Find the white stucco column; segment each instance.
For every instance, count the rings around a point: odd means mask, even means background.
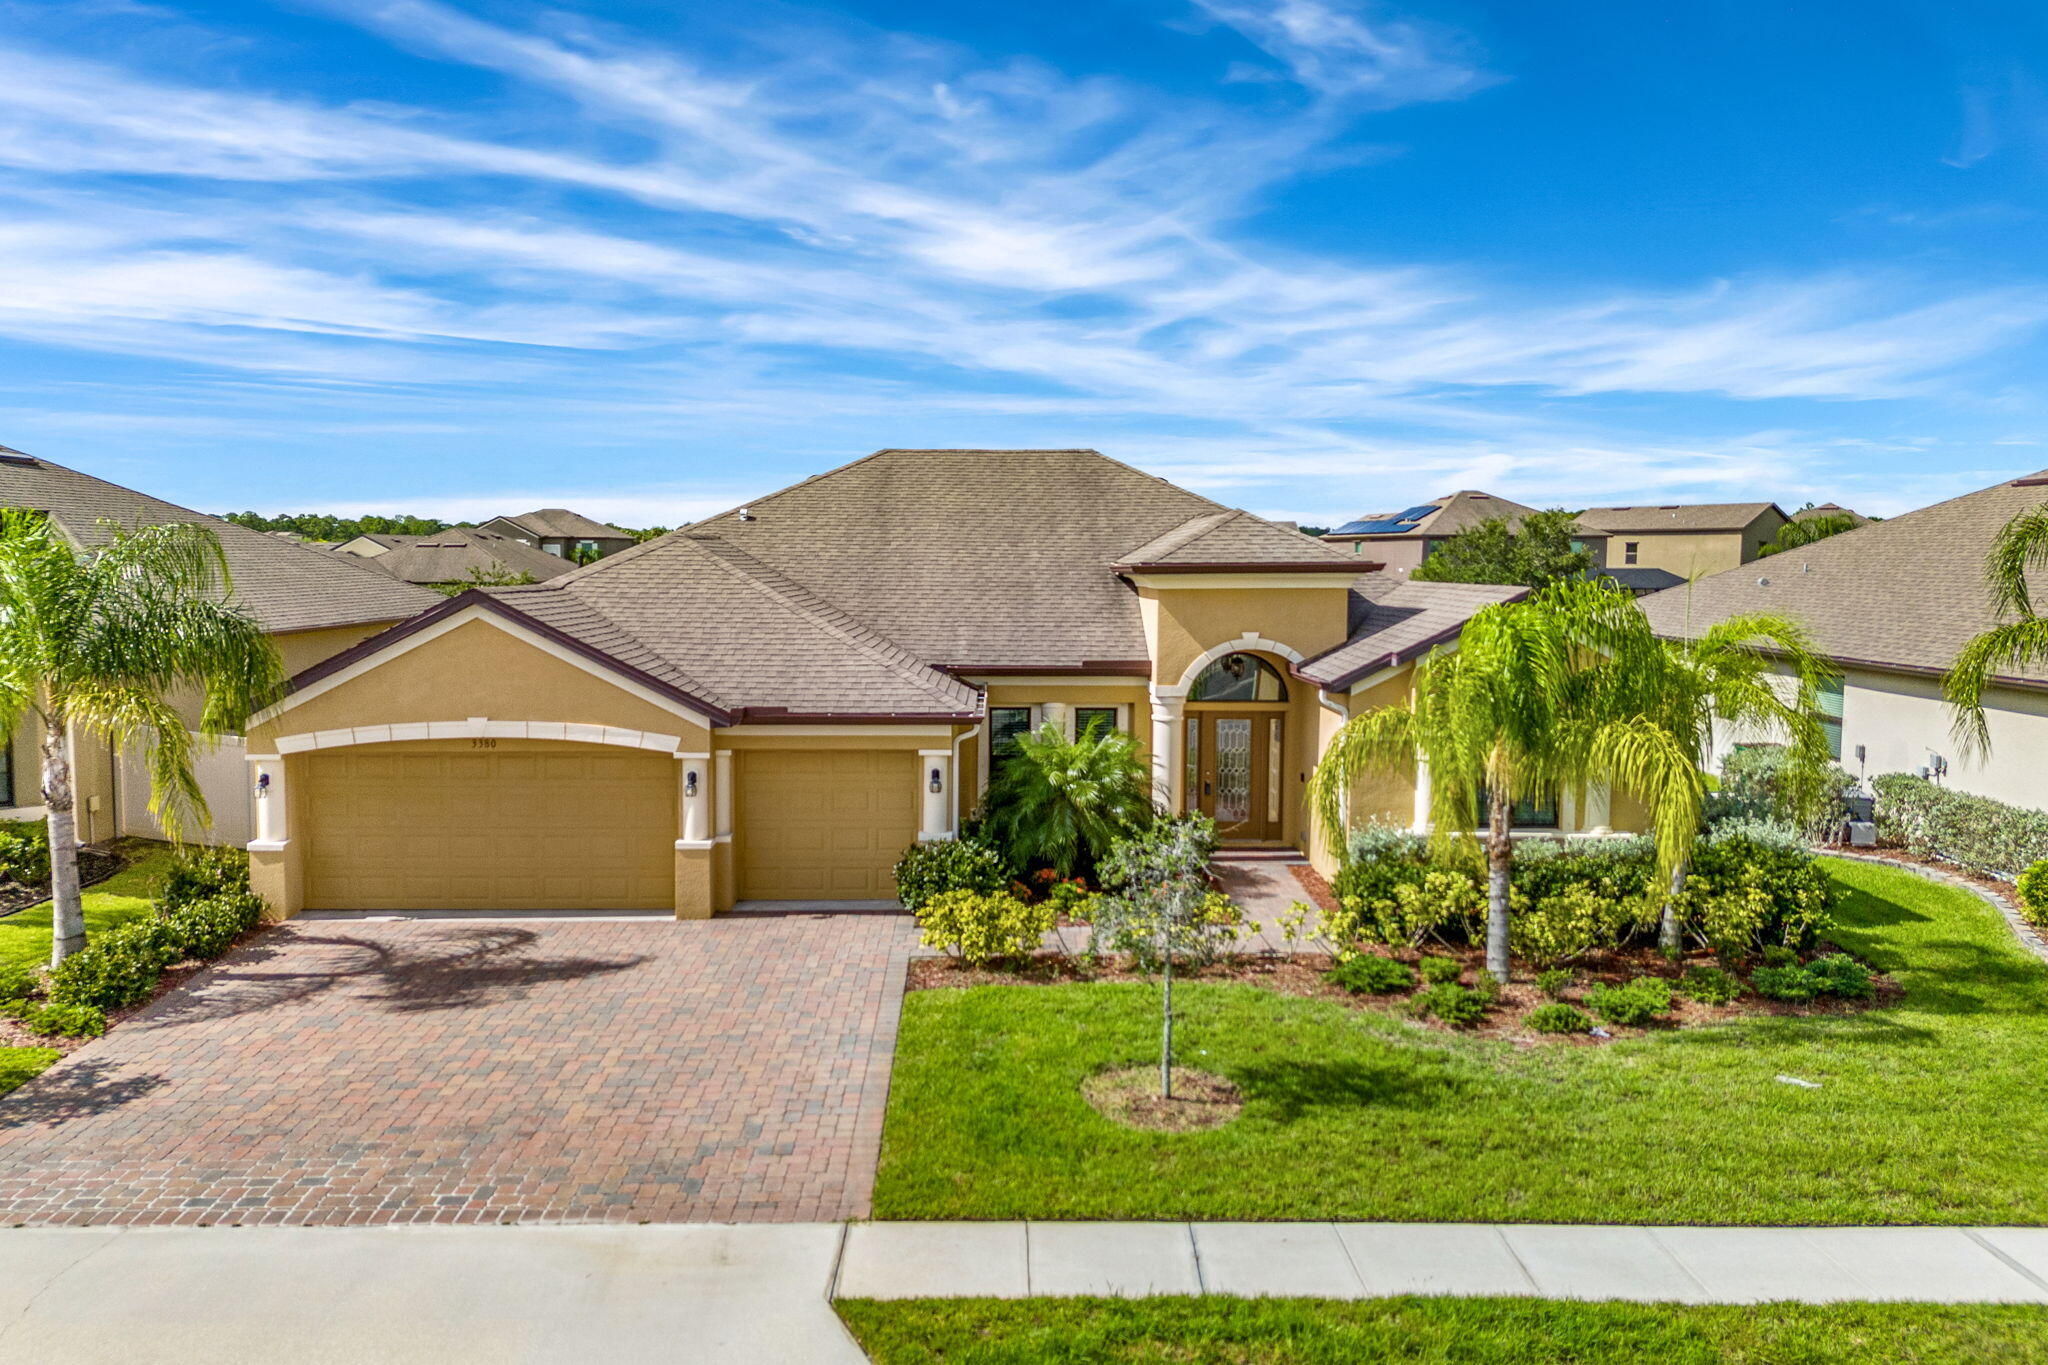
[[[1045,702],[1039,706],[1040,715],[1039,728],[1048,723],[1054,725],[1063,736],[1069,734],[1071,707],[1065,703],[1055,702]]]
[[[733,790],[732,786],[733,756],[730,750],[718,751],[714,756],[713,793],[715,808],[714,837],[721,841],[730,840],[733,830]]]
[[[953,752],[949,749],[919,750],[918,776],[921,805],[921,827],[918,838],[922,841],[940,841],[955,838],[952,781]]]
[[[1151,696],[1152,735],[1151,756],[1154,802],[1171,812],[1180,810],[1183,763],[1181,730],[1184,696],[1177,693],[1165,693],[1155,686]]]
[[[712,801],[710,776],[711,758],[710,753],[678,753],[680,833],[677,848],[700,848],[710,845]]]
[[[1430,769],[1426,755],[1418,753],[1416,757],[1415,784],[1411,830],[1419,834],[1428,834],[1431,828],[1431,806],[1433,793]]]
[[[1588,783],[1586,805],[1582,818],[1585,833],[1604,835],[1611,833],[1611,790],[1605,783]]]
[[[250,851],[274,851],[283,849],[289,837],[284,759],[278,755],[248,755],[254,810],[254,837],[249,846]]]

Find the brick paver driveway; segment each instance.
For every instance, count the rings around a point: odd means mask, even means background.
[[[838,1219],[867,1213],[912,922],[905,916],[872,914],[737,916],[710,921],[300,922],[271,931],[0,1103],[0,1223],[318,1223]]]

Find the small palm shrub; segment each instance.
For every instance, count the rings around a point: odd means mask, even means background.
[[[998,851],[978,839],[963,838],[943,841],[920,841],[907,848],[893,867],[899,901],[913,913],[934,896],[953,891],[988,893],[1004,890],[1009,884],[1010,876]]]
[[[1871,971],[1845,954],[1836,953],[1817,958],[1807,964],[1805,970],[1819,994],[1844,999],[1868,999],[1875,995],[1875,984]]]
[[[924,901],[915,913],[923,945],[940,949],[978,967],[998,958],[1027,956],[1038,947],[1045,932],[1055,926],[1055,915],[1045,903],[1029,904],[1006,892],[945,891]]]
[[[1812,1000],[1819,992],[1819,984],[1804,967],[1794,964],[1760,967],[1751,973],[1750,983],[1759,995],[1772,1000],[1797,1003]]]
[[[1686,969],[1678,990],[1689,998],[1705,1005],[1716,1006],[1728,1004],[1738,998],[1742,991],[1742,983],[1732,974],[1717,967],[1696,966]]]
[[[1154,816],[1149,769],[1133,736],[1097,727],[1071,742],[1050,722],[1035,733],[1017,736],[988,788],[978,822],[979,831],[1017,867],[1050,866],[1062,879],[1090,871],[1119,842],[1148,827]]]
[[[2037,925],[2048,924],[2048,857],[2034,863],[2018,878],[2016,890],[2021,909],[2026,918]]]
[[[1636,978],[1622,985],[1602,985],[1589,990],[1584,997],[1585,1004],[1606,1022],[1625,1027],[1640,1027],[1669,1012],[1672,996],[1670,983],[1662,978],[1645,976]]]
[[[1537,1032],[1558,1034],[1579,1033],[1585,1032],[1591,1024],[1589,1018],[1575,1007],[1561,1001],[1553,1000],[1534,1008],[1525,1018],[1528,1027]]]
[[[1421,959],[1419,966],[1423,979],[1432,985],[1457,983],[1462,975],[1462,965],[1457,959],[1441,956],[1429,956]]]
[[[1432,984],[1411,997],[1411,1006],[1418,1015],[1437,1018],[1440,1022],[1459,1027],[1467,1027],[1481,1022],[1491,1001],[1485,993],[1451,982]]]
[[[1406,991],[1415,984],[1415,975],[1409,967],[1392,959],[1369,953],[1361,953],[1338,962],[1326,976],[1327,981],[1355,994],[1383,995]]]
[[[1574,984],[1576,973],[1570,968],[1557,967],[1544,970],[1536,978],[1538,989],[1551,1000],[1560,1000],[1568,989]]]

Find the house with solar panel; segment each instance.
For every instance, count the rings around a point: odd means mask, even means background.
[[[1455,535],[1490,520],[1505,517],[1512,528],[1538,509],[1480,491],[1465,490],[1393,513],[1369,515],[1342,525],[1322,538],[1361,557],[1383,563],[1388,574],[1403,577],[1422,563],[1435,548]],[[1584,527],[1573,543],[1591,554],[1594,568],[1603,570],[1607,564],[1607,533]]]

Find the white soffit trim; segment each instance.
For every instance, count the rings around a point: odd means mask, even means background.
[[[427,740],[494,739],[527,739],[596,744],[676,754],[684,740],[679,736],[587,724],[556,722],[465,720],[391,724],[311,732],[278,737],[276,744],[280,754],[373,744]]]
[[[1330,572],[1278,573],[1257,573],[1231,572],[1176,574],[1149,574],[1139,570],[1126,575],[1135,586],[1158,590],[1245,589],[1250,588],[1349,590],[1352,579],[1338,577],[1340,573],[1348,571],[1354,575],[1363,572],[1353,566],[1339,564]]]
[[[962,675],[961,680],[980,687],[1027,687],[1034,688],[1067,687],[1117,688],[1141,692],[1149,685],[1147,679],[1128,675],[1088,675],[1006,676]]]
[[[631,695],[707,729],[712,726],[709,717],[568,649],[532,630],[484,608],[471,606],[297,691],[252,717],[249,726],[266,723],[299,705],[351,681],[415,649],[439,639],[463,626],[480,620]]]

